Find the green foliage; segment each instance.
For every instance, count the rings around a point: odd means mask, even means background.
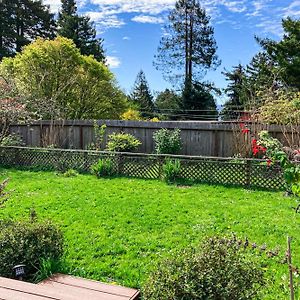
[[[164,129],[160,129],[153,134],[153,138],[155,143],[155,152],[158,154],[177,154],[180,152],[182,145],[180,134],[182,132],[178,129],[172,130]]]
[[[100,159],[97,163],[91,166],[91,173],[99,178],[102,177],[110,177],[116,174],[115,168],[114,167],[114,163],[113,159],[109,158],[103,158],[105,159]]]
[[[206,239],[199,247],[192,249],[186,249],[180,252],[174,257],[169,258],[158,266],[157,270],[153,272],[147,282],[145,282],[143,295],[145,300],[158,300],[165,299],[184,300],[209,299],[236,300],[259,299],[260,291],[264,283],[264,278],[262,268],[257,264],[253,258],[247,256],[245,252],[235,239],[214,237]]]
[[[199,78],[203,79],[206,70],[213,69],[219,65],[219,61],[217,55],[217,46],[214,37],[214,30],[210,23],[210,18],[198,0],[179,0],[175,2],[175,7],[168,16],[169,22],[165,27],[166,34],[161,39],[155,62],[157,69],[161,70],[166,78],[177,84],[180,80],[183,85],[187,82],[197,82]]]
[[[259,117],[260,121],[268,124],[289,125],[293,125],[300,126],[300,93],[288,90],[279,90],[268,93],[263,93],[264,105],[260,109],[259,113]]]
[[[91,143],[88,147],[89,150],[92,150],[101,151],[102,147],[102,145],[104,138],[107,126],[106,125],[106,124],[99,126],[97,121],[95,119],[94,124],[94,142]]]
[[[266,154],[272,161],[278,161],[283,171],[284,178],[286,182],[288,192],[292,192],[296,196],[300,196],[298,188],[300,184],[300,166],[291,161],[287,153],[283,151],[283,147],[279,140],[275,138],[271,137],[267,131],[261,131],[259,134],[258,144],[266,148],[267,149]]]
[[[0,275],[6,277],[12,277],[12,268],[16,265],[25,263],[28,276],[32,278],[41,267],[42,259],[48,259],[59,260],[63,254],[63,239],[62,232],[50,222],[36,223],[38,222],[6,222],[2,221],[0,224],[0,243],[1,247],[0,256]]]
[[[111,135],[109,135],[108,140],[107,147],[107,151],[118,152],[131,152],[136,151],[141,144],[141,142],[132,135],[131,134],[119,133],[115,133]]]
[[[76,170],[72,169],[70,169],[65,172],[63,174],[64,177],[75,177],[79,175],[79,174]]]
[[[50,258],[46,259],[42,258],[40,262],[40,266],[38,271],[37,272],[34,276],[33,281],[37,283],[38,283],[52,276],[57,273],[63,273],[64,267],[63,261],[60,258],[59,260]]]
[[[248,100],[245,97],[244,85],[245,75],[245,71],[243,66],[240,64],[233,67],[233,71],[228,71],[222,72],[228,82],[228,84],[224,91],[227,95],[228,99],[224,105],[223,109],[221,113],[222,115],[222,119],[227,120],[232,120],[237,119],[241,116],[241,112],[244,108],[244,103]]]
[[[133,104],[138,106],[138,108],[142,111],[142,115],[145,116],[150,116],[154,109],[153,97],[150,90],[149,85],[146,79],[145,74],[142,70],[138,73],[138,74],[132,91],[129,97]]]
[[[77,48],[79,48],[82,55],[93,55],[95,59],[101,62],[105,63],[105,59],[103,47],[103,40],[96,37],[97,33],[94,24],[90,20],[89,16],[79,16],[77,12],[77,8],[75,0],[62,0],[62,8],[59,14],[58,21],[58,33],[59,35],[73,40]]]
[[[181,165],[180,160],[176,159],[167,159],[164,164],[163,167],[163,172],[162,176],[163,180],[167,182],[168,184],[173,183],[174,183],[179,179],[181,170]]]
[[[82,56],[72,41],[63,37],[59,37],[53,40],[47,40],[39,39],[27,46],[14,58],[3,60],[0,66],[0,72],[7,74],[14,81],[19,95],[27,99],[26,106],[28,110],[37,114],[40,118],[53,120],[54,119],[101,119],[118,118],[124,112],[127,107],[126,97],[116,84],[114,76],[104,64],[95,60],[92,56]]]
[[[22,138],[19,134],[15,133],[11,133],[3,137],[0,141],[0,146],[23,146],[24,144]]]
[[[174,91],[169,89],[167,89],[164,91],[159,93],[156,98],[155,102],[155,106],[160,110],[168,110],[167,115],[170,113],[172,114],[176,113],[176,111],[180,110],[181,101],[181,97]]]
[[[22,47],[30,43],[30,42],[38,37],[49,38],[53,38],[55,33],[56,26],[53,13],[52,15],[48,6],[44,5],[41,0],[29,0],[25,1],[15,0],[0,0],[0,7],[0,62],[4,56],[12,56],[17,52],[21,51]]]
[[[121,119],[123,120],[127,120],[138,121],[143,120],[143,119],[139,111],[138,110],[132,109],[131,108],[129,109],[125,112],[122,114]]]
[[[185,114],[188,115],[187,119],[206,120],[217,120],[218,116],[215,100],[211,92],[212,87],[204,84],[198,83],[190,83],[186,82],[182,95],[182,100],[181,107],[185,110]]]
[[[279,140],[270,136],[269,132],[267,131],[262,131],[258,133],[259,139],[257,143],[257,144],[267,149],[266,153],[268,157],[273,158],[274,158],[274,154],[278,153],[278,152],[282,151],[283,146]]]

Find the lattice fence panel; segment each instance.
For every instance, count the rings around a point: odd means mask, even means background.
[[[141,157],[131,157],[125,156],[127,157],[123,157],[122,164],[120,168],[120,173],[125,176],[132,177],[148,179],[156,179],[160,177],[160,171],[161,165],[158,159],[149,158]]]
[[[0,147],[0,165],[5,166],[28,167],[64,171],[70,169],[75,169],[79,171],[89,171],[91,166],[102,158],[109,158],[113,161],[114,169],[120,175],[131,177],[150,179],[156,179],[162,177],[162,167],[166,157],[164,156],[147,155],[125,154],[120,153],[114,154],[92,151],[49,149],[10,147]],[[219,184],[234,185],[257,188],[262,188],[276,190],[284,188],[284,181],[281,168],[277,165],[273,166],[267,166],[252,160],[246,161],[242,160],[238,161],[233,161],[221,159],[195,158],[180,156],[175,158],[181,161],[181,169],[180,178],[185,179],[214,184]]]

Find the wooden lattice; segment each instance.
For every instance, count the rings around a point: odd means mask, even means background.
[[[108,158],[112,159],[115,170],[119,175],[131,177],[150,179],[159,179],[162,175],[162,167],[165,160],[168,156],[127,153],[112,153],[91,151],[52,149],[31,148],[19,147],[0,147],[0,165],[14,167],[26,167],[51,170],[58,170],[62,171],[70,169],[74,169],[83,172],[88,172],[91,166],[102,158]],[[273,190],[284,189],[284,181],[281,168],[277,165],[267,166],[260,161],[256,160],[236,160],[212,158],[177,156],[173,159],[179,159],[181,164],[180,178],[206,183],[242,186],[252,188],[261,188]]]

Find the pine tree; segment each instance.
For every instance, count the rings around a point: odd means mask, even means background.
[[[14,55],[15,52],[20,52],[23,46],[29,44],[30,42],[38,37],[49,38],[53,38],[55,35],[55,23],[53,14],[50,13],[49,7],[43,5],[41,0],[1,0],[0,5],[0,58],[7,56]]]
[[[61,0],[62,4],[61,10],[59,14],[58,23],[59,28],[57,33],[62,36],[73,40],[76,46],[80,49],[82,54],[87,55],[93,55],[98,61],[105,62],[105,57],[103,47],[103,40],[96,37],[96,30],[94,26],[89,17],[85,16],[79,16],[77,12],[77,8],[75,0]]]
[[[141,111],[143,116],[152,116],[152,114],[151,114],[154,110],[153,97],[150,91],[150,89],[147,81],[145,75],[145,73],[141,70],[138,74],[134,84],[133,90],[129,98],[134,104],[138,106]]]
[[[240,117],[241,113],[244,109],[244,103],[248,100],[245,97],[244,93],[245,73],[244,67],[240,64],[233,67],[233,71],[228,71],[222,72],[228,82],[227,86],[224,90],[228,98],[226,102],[222,111],[222,118],[226,120],[238,119]]]
[[[195,99],[188,100],[188,92],[193,93],[194,89],[193,85],[196,84],[198,89],[200,79],[202,79],[207,70],[216,68],[220,63],[216,54],[217,48],[216,42],[214,38],[214,30],[210,23],[210,18],[206,13],[205,9],[201,7],[199,0],[178,0],[175,5],[169,16],[169,23],[165,28],[166,34],[161,40],[155,62],[157,69],[161,70],[166,78],[172,81],[180,82],[184,85],[183,101],[187,101],[183,106],[187,108],[187,104],[194,101]]]

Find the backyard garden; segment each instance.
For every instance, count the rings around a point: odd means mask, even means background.
[[[156,20],[165,25],[153,64],[172,87],[153,94],[144,72],[140,70],[131,92],[119,86],[103,47],[103,39],[97,36],[98,27],[87,14],[79,14],[75,0],[61,0],[60,12],[56,15],[41,1],[0,1],[0,278],[18,279],[33,283],[39,283],[57,273],[72,275],[140,290],[142,300],[193,300],[300,299],[300,117],[299,52],[300,21],[286,16],[282,21],[282,35],[279,40],[255,37],[261,49],[246,66],[239,65],[220,73],[229,85],[221,90],[214,83],[204,80],[206,73],[219,67],[221,63],[210,17],[199,0],[178,0],[168,8],[169,17]],[[155,17],[131,16],[131,23],[137,17],[150,24]],[[83,7],[90,1],[77,1]],[[230,6],[223,5],[233,10],[238,1]],[[129,41],[130,37],[123,37],[122,42]],[[227,26],[225,22],[219,22],[219,26]],[[142,1],[141,12],[147,1]]]

